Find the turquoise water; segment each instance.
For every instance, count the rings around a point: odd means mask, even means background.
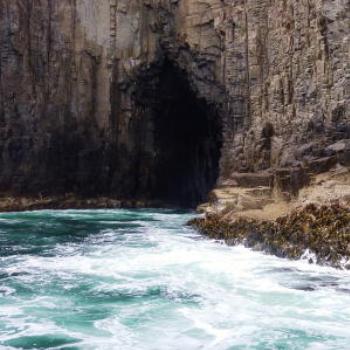
[[[223,244],[204,239],[184,224],[192,214],[173,211],[129,210],[93,210],[81,211],[69,210],[0,214],[0,349],[111,349],[132,350],[253,349],[350,349],[350,272],[310,265],[304,261],[293,262],[251,251],[242,247],[228,247]]]

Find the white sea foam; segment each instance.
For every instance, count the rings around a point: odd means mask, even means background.
[[[103,223],[100,230],[92,233],[80,242],[59,242],[51,247],[48,254],[29,255],[1,258],[0,265],[9,276],[5,278],[0,289],[0,345],[24,336],[64,335],[80,341],[73,346],[83,349],[191,350],[196,349],[221,350],[250,348],[259,349],[328,349],[347,350],[346,344],[350,344],[350,272],[308,263],[310,252],[300,261],[291,261],[252,251],[241,246],[231,247],[205,239],[198,239],[198,234],[182,225],[190,216],[165,213],[102,210],[98,211],[52,211],[36,214],[39,220],[46,214],[58,220],[67,218],[81,221],[82,226],[86,217],[102,221],[106,215],[118,222],[118,215],[128,215],[137,228],[105,228]]]

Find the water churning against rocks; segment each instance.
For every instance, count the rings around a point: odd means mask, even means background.
[[[191,213],[166,210],[67,210],[0,214],[0,349],[115,349],[128,350],[213,349],[217,350],[260,349],[350,349],[350,272],[311,265],[304,261],[288,261],[239,247],[231,247],[203,238],[183,223],[192,217]]]

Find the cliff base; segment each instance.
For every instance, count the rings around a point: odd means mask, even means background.
[[[77,209],[103,209],[126,208],[160,208],[165,207],[169,209],[170,205],[161,201],[137,200],[122,200],[111,197],[105,197],[103,196],[90,198],[82,197],[72,194],[65,194],[67,195],[39,197],[31,196],[33,197],[25,196],[8,196],[4,195],[0,196],[0,212],[25,211],[50,209],[54,210]]]
[[[311,176],[309,184],[303,188],[293,197],[291,193],[283,193],[275,187],[266,186],[268,177],[276,180],[276,175],[256,174],[239,175],[240,180],[234,184],[222,186],[214,190],[211,195],[211,201],[198,209],[205,213],[204,217],[192,220],[190,224],[209,237],[214,239],[223,240],[230,245],[242,244],[248,247],[281,257],[296,259],[306,258],[310,263],[315,263],[337,267],[350,269],[350,172],[348,168],[337,166],[327,172]],[[259,184],[253,188],[252,183]]]

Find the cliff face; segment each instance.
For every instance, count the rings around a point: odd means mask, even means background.
[[[0,191],[19,194],[41,193],[50,194],[74,192],[86,195],[112,194],[121,198],[156,199],[190,204],[203,200],[218,178],[220,183],[227,181],[237,172],[256,172],[275,168],[322,167],[335,162],[347,163],[350,135],[350,2],[346,0],[203,0],[0,0]],[[341,146],[326,147],[343,139]]]

